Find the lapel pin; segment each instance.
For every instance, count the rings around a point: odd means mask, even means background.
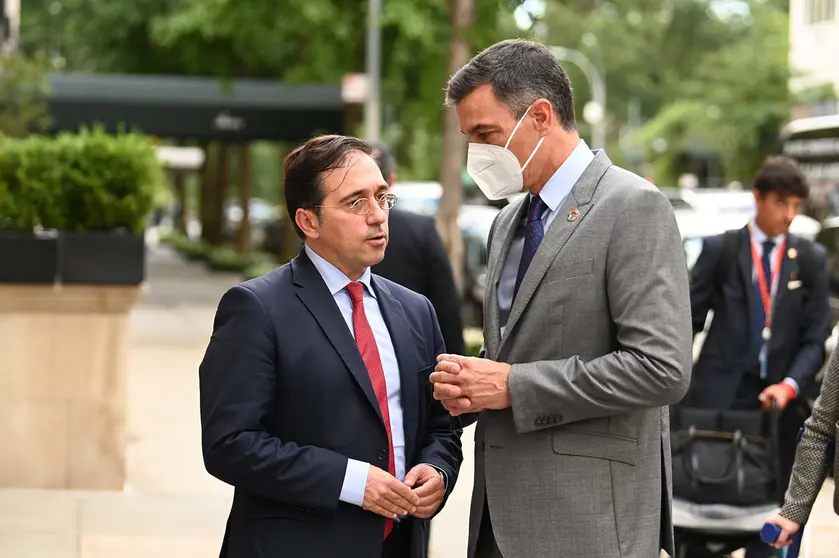
[[[787,252],[788,257],[791,259],[796,259],[798,254],[798,253],[797,249],[793,248],[789,248]]]
[[[572,209],[568,214],[566,219],[570,222],[576,221],[580,214],[580,213],[578,209]]]

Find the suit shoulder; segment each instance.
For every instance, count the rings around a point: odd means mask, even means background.
[[[797,235],[789,235],[795,237],[800,246],[806,246],[816,260],[823,263],[827,258],[827,248],[822,244]]]
[[[427,297],[386,278],[377,274],[373,274],[374,280],[386,287],[392,297],[398,300],[404,305],[412,309],[422,307],[429,303]]]
[[[269,298],[286,291],[283,287],[290,285],[292,276],[291,263],[286,263],[263,275],[239,283],[236,287],[241,287],[246,289],[261,299]]]
[[[702,242],[703,250],[722,251],[723,246],[725,242],[726,233],[719,233],[721,234],[710,235],[702,238]]]
[[[433,217],[405,210],[398,210],[395,208],[390,211],[389,220],[391,222],[403,223],[413,227],[420,228],[426,227],[430,224],[434,224],[434,219]]]
[[[618,203],[639,203],[655,208],[666,207],[672,211],[672,205],[666,195],[654,184],[632,172],[617,166],[613,165],[606,172],[603,178],[608,187],[604,189],[604,197],[609,198]]]

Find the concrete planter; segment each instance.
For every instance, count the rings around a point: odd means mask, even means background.
[[[126,387],[125,354],[129,315],[141,292],[138,286],[0,285],[0,417],[0,487],[64,489],[122,489],[125,477],[125,457]]]

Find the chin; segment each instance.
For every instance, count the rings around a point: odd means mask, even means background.
[[[384,259],[385,253],[385,249],[375,250],[368,254],[367,261],[367,266],[370,267],[374,266],[380,263]]]

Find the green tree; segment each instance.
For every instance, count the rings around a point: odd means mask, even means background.
[[[38,132],[48,127],[51,121],[48,111],[48,97],[50,92],[43,60],[39,58],[31,59],[16,53],[2,53],[0,57],[0,106],[4,107],[0,113],[0,134],[8,137],[21,138],[34,132]]]
[[[722,160],[727,179],[749,181],[765,156],[778,152],[780,127],[789,114],[790,102],[788,87],[790,72],[788,65],[788,15],[773,4],[754,1],[748,14],[731,18],[728,22],[733,38],[726,47],[704,55],[690,77],[678,87],[678,97],[670,102],[639,134],[639,140],[647,147],[664,140],[670,148],[657,158],[658,171],[671,178],[679,172],[678,155],[695,142],[712,147]]]

